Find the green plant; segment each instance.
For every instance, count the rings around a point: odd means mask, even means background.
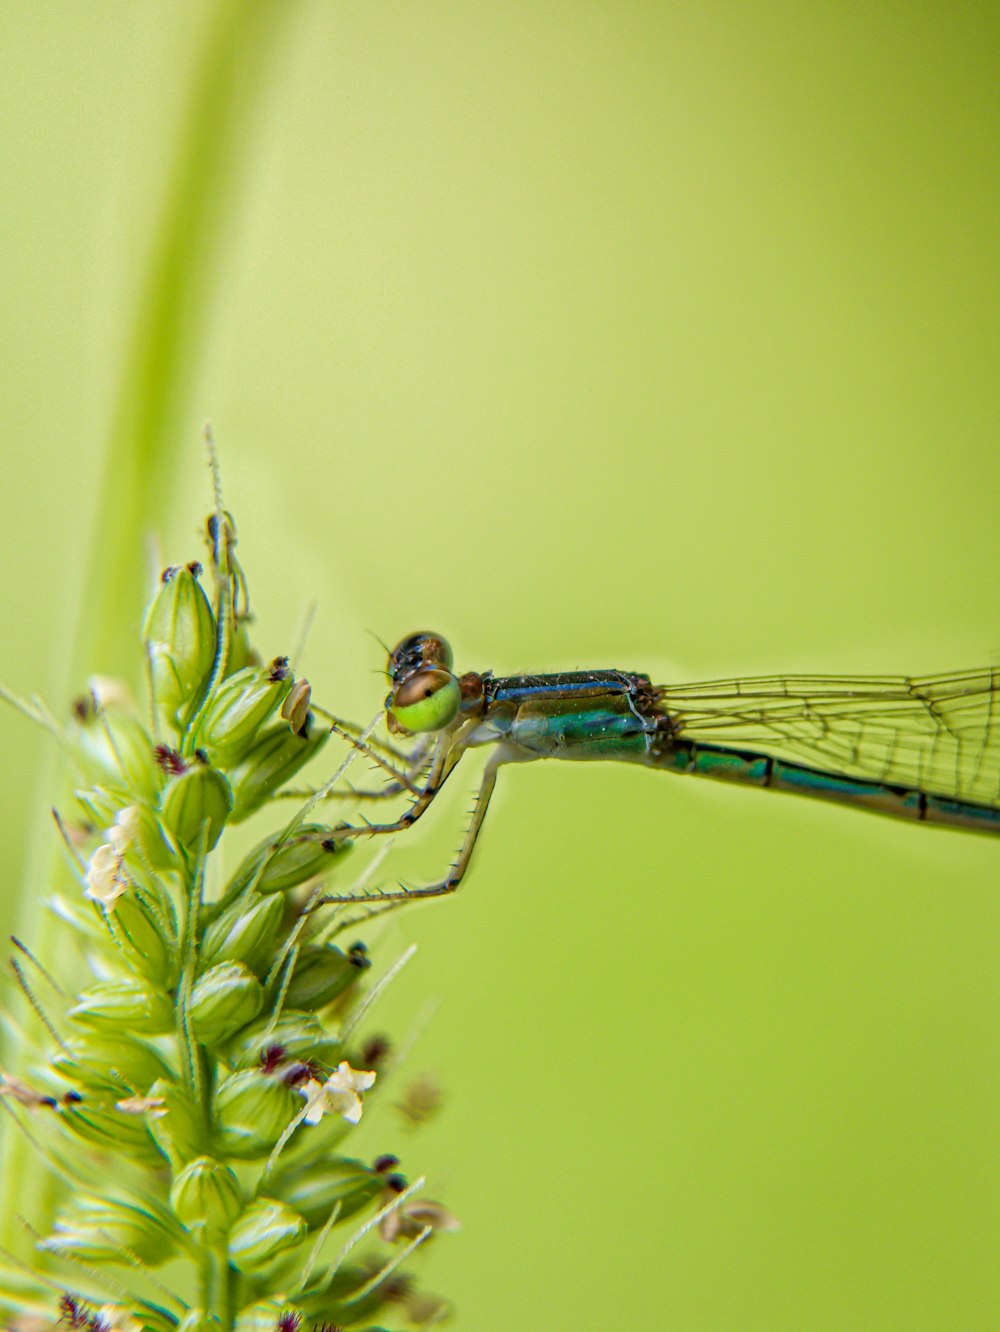
[[[341,919],[310,910],[331,874],[341,873],[352,843],[309,816],[357,751],[315,795],[232,865],[231,844],[245,820],[265,821],[282,786],[324,752],[330,732],[312,705],[310,688],[283,656],[262,664],[251,641],[247,584],[234,555],[233,522],[219,501],[207,525],[210,594],[197,562],[166,569],[149,607],[143,628],[149,720],[135,710],[127,686],[97,677],[64,727],[39,703],[6,698],[60,738],[77,781],[71,808],[56,818],[67,852],[67,873],[49,903],[76,947],[60,954],[58,979],[23,944],[13,967],[27,1005],[18,1031],[24,1066],[0,1082],[7,1131],[23,1133],[55,1183],[55,1215],[35,1237],[32,1261],[5,1254],[0,1265],[0,1308],[8,1318],[96,1329],[279,1330],[368,1326],[388,1308],[420,1324],[441,1321],[444,1302],[416,1295],[400,1266],[434,1231],[456,1225],[445,1209],[417,1197],[422,1181],[406,1182],[391,1155],[364,1162],[345,1153],[346,1142],[385,1066],[385,1044],[357,1036],[370,960],[363,942],[340,948]],[[360,1260],[356,1254],[369,1239],[382,1243],[382,1252]]]

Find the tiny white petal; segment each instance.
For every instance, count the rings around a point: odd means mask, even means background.
[[[302,1092],[309,1102],[304,1118],[307,1123],[318,1123],[324,1114],[338,1114],[352,1125],[358,1123],[363,1113],[363,1104],[359,1092],[368,1090],[375,1083],[376,1073],[353,1070],[347,1061],[343,1061],[323,1084],[312,1078]]]
[[[104,843],[97,848],[91,857],[84,878],[86,895],[101,903],[107,911],[113,910],[115,902],[127,890],[127,881],[121,871],[121,855],[112,843]]]
[[[325,1112],[325,1088],[323,1083],[311,1078],[302,1091],[307,1098],[308,1104],[304,1119],[306,1123],[313,1124],[318,1123],[322,1118]]]

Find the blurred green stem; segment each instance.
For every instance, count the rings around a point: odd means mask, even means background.
[[[282,45],[281,36],[300,8],[291,0],[261,0],[248,6],[243,0],[217,0],[204,20],[206,34],[174,160],[168,174],[161,212],[124,357],[87,568],[85,603],[79,608],[76,641],[60,691],[64,695],[91,670],[133,677],[137,658],[138,626],[146,590],[143,540],[167,511],[177,459],[187,455],[190,386],[207,334],[225,243],[232,231],[266,75]],[[38,824],[29,848],[18,928],[48,965],[58,967],[56,922],[38,906],[60,863],[50,824]],[[32,1242],[16,1219],[28,1145],[21,1135],[6,1133],[0,1163],[0,1243],[28,1255]],[[52,762],[43,771],[45,806],[57,789]],[[21,1052],[7,1050],[7,1063],[17,1067]]]

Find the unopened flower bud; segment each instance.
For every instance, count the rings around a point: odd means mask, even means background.
[[[308,1011],[313,1011],[323,1008],[351,986],[370,963],[366,954],[347,955],[333,945],[305,945],[300,949],[286,994],[286,1001],[290,1006]]]
[[[158,1079],[149,1087],[149,1095],[162,1103],[156,1114],[147,1117],[147,1127],[150,1137],[169,1162],[176,1173],[185,1163],[202,1154],[206,1148],[204,1119],[201,1110],[173,1077]]]
[[[285,722],[274,723],[259,734],[254,744],[230,773],[235,799],[233,819],[239,821],[256,811],[269,797],[294,776],[305,764],[319,753],[328,739],[329,731],[308,721],[300,732],[293,732]]]
[[[82,1262],[92,1264],[129,1263],[129,1254],[137,1255],[148,1266],[158,1266],[171,1256],[181,1236],[179,1228],[169,1213],[148,1199],[131,1203],[120,1199],[78,1193],[59,1214],[53,1233],[39,1246],[53,1252],[69,1254]]]
[[[172,1002],[166,994],[149,986],[140,977],[127,977],[119,980],[100,982],[83,991],[78,1002],[69,1012],[69,1017],[99,1032],[107,1033],[116,1031],[158,1034],[172,1029],[174,1022],[174,1010]]]
[[[233,807],[233,793],[224,775],[216,769],[201,763],[197,763],[172,780],[163,796],[162,809],[163,820],[178,844],[190,855],[203,851],[208,852],[214,848]]]
[[[213,611],[198,581],[196,565],[166,570],[148,612],[143,632],[148,648],[154,707],[165,723],[180,731],[199,702],[210,679],[216,648],[216,626]]]
[[[334,1157],[318,1162],[310,1161],[283,1171],[273,1177],[269,1186],[274,1196],[294,1207],[304,1218],[311,1229],[324,1225],[335,1206],[339,1205],[339,1218],[343,1219],[363,1207],[382,1192],[385,1180],[375,1171],[359,1161]]]
[[[307,1232],[306,1222],[297,1212],[286,1204],[269,1198],[259,1198],[249,1206],[231,1228],[228,1247],[230,1263],[238,1270],[250,1273],[291,1247]]]
[[[325,1066],[336,1064],[341,1056],[340,1044],[328,1033],[314,1014],[294,1011],[286,1007],[275,1022],[273,1015],[265,1015],[244,1030],[230,1043],[227,1053],[236,1068],[258,1068],[266,1050],[281,1047],[285,1059],[303,1061],[313,1060]]]
[[[167,898],[162,904],[158,895],[153,896],[145,886],[141,889],[134,886],[116,902],[114,912],[107,916],[108,927],[130,968],[163,989],[171,988],[176,978],[177,962],[176,936],[171,927],[172,908]]]
[[[102,712],[87,719],[74,732],[72,739],[72,752],[86,781],[106,788],[117,793],[117,804],[121,806],[124,798],[154,798],[157,788],[157,777],[152,738],[140,722],[131,716],[111,711]]]
[[[242,1191],[235,1173],[227,1166],[210,1157],[200,1156],[185,1167],[175,1179],[170,1191],[170,1200],[174,1213],[188,1230],[202,1227],[209,1231],[226,1231],[239,1214],[243,1205]]]
[[[94,1145],[114,1158],[126,1158],[148,1166],[163,1167],[163,1157],[149,1134],[149,1117],[123,1113],[113,1106],[106,1109],[85,1099],[81,1103],[62,1104],[60,1120],[67,1130],[89,1144]]]
[[[96,1033],[89,1033],[70,1040],[49,1062],[68,1081],[79,1086],[119,1097],[145,1094],[156,1080],[170,1075],[170,1070],[156,1048],[135,1036],[107,1036]]]
[[[215,1122],[220,1155],[246,1160],[258,1159],[271,1151],[302,1105],[301,1098],[278,1079],[263,1074],[254,1068],[230,1075],[221,1083],[215,1097]]]
[[[257,892],[267,894],[283,892],[330,871],[337,857],[344,855],[351,849],[353,843],[337,836],[335,830],[320,824],[303,824],[284,840],[273,836],[266,839],[247,855],[234,874],[227,891],[227,896],[252,884]]]
[[[292,687],[294,678],[286,658],[277,658],[267,667],[248,667],[226,678],[215,691],[198,726],[198,743],[205,748],[214,762],[227,766],[240,757],[251,745],[259,730],[286,699]]]
[[[259,981],[248,968],[238,963],[226,962],[212,967],[199,978],[191,992],[188,1011],[195,1037],[200,1043],[212,1046],[222,1043],[255,1018],[263,1005],[264,993]]]
[[[220,962],[242,962],[253,971],[262,968],[265,973],[277,950],[279,928],[284,910],[282,898],[272,895],[264,897],[255,892],[241,894],[222,915],[209,926],[203,937],[200,954],[204,964],[211,965]]]

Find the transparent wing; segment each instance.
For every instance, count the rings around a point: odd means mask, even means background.
[[[683,739],[757,751],[824,770],[1000,807],[1000,667],[955,674],[925,677],[766,677],[658,687],[662,707],[674,720]]]

